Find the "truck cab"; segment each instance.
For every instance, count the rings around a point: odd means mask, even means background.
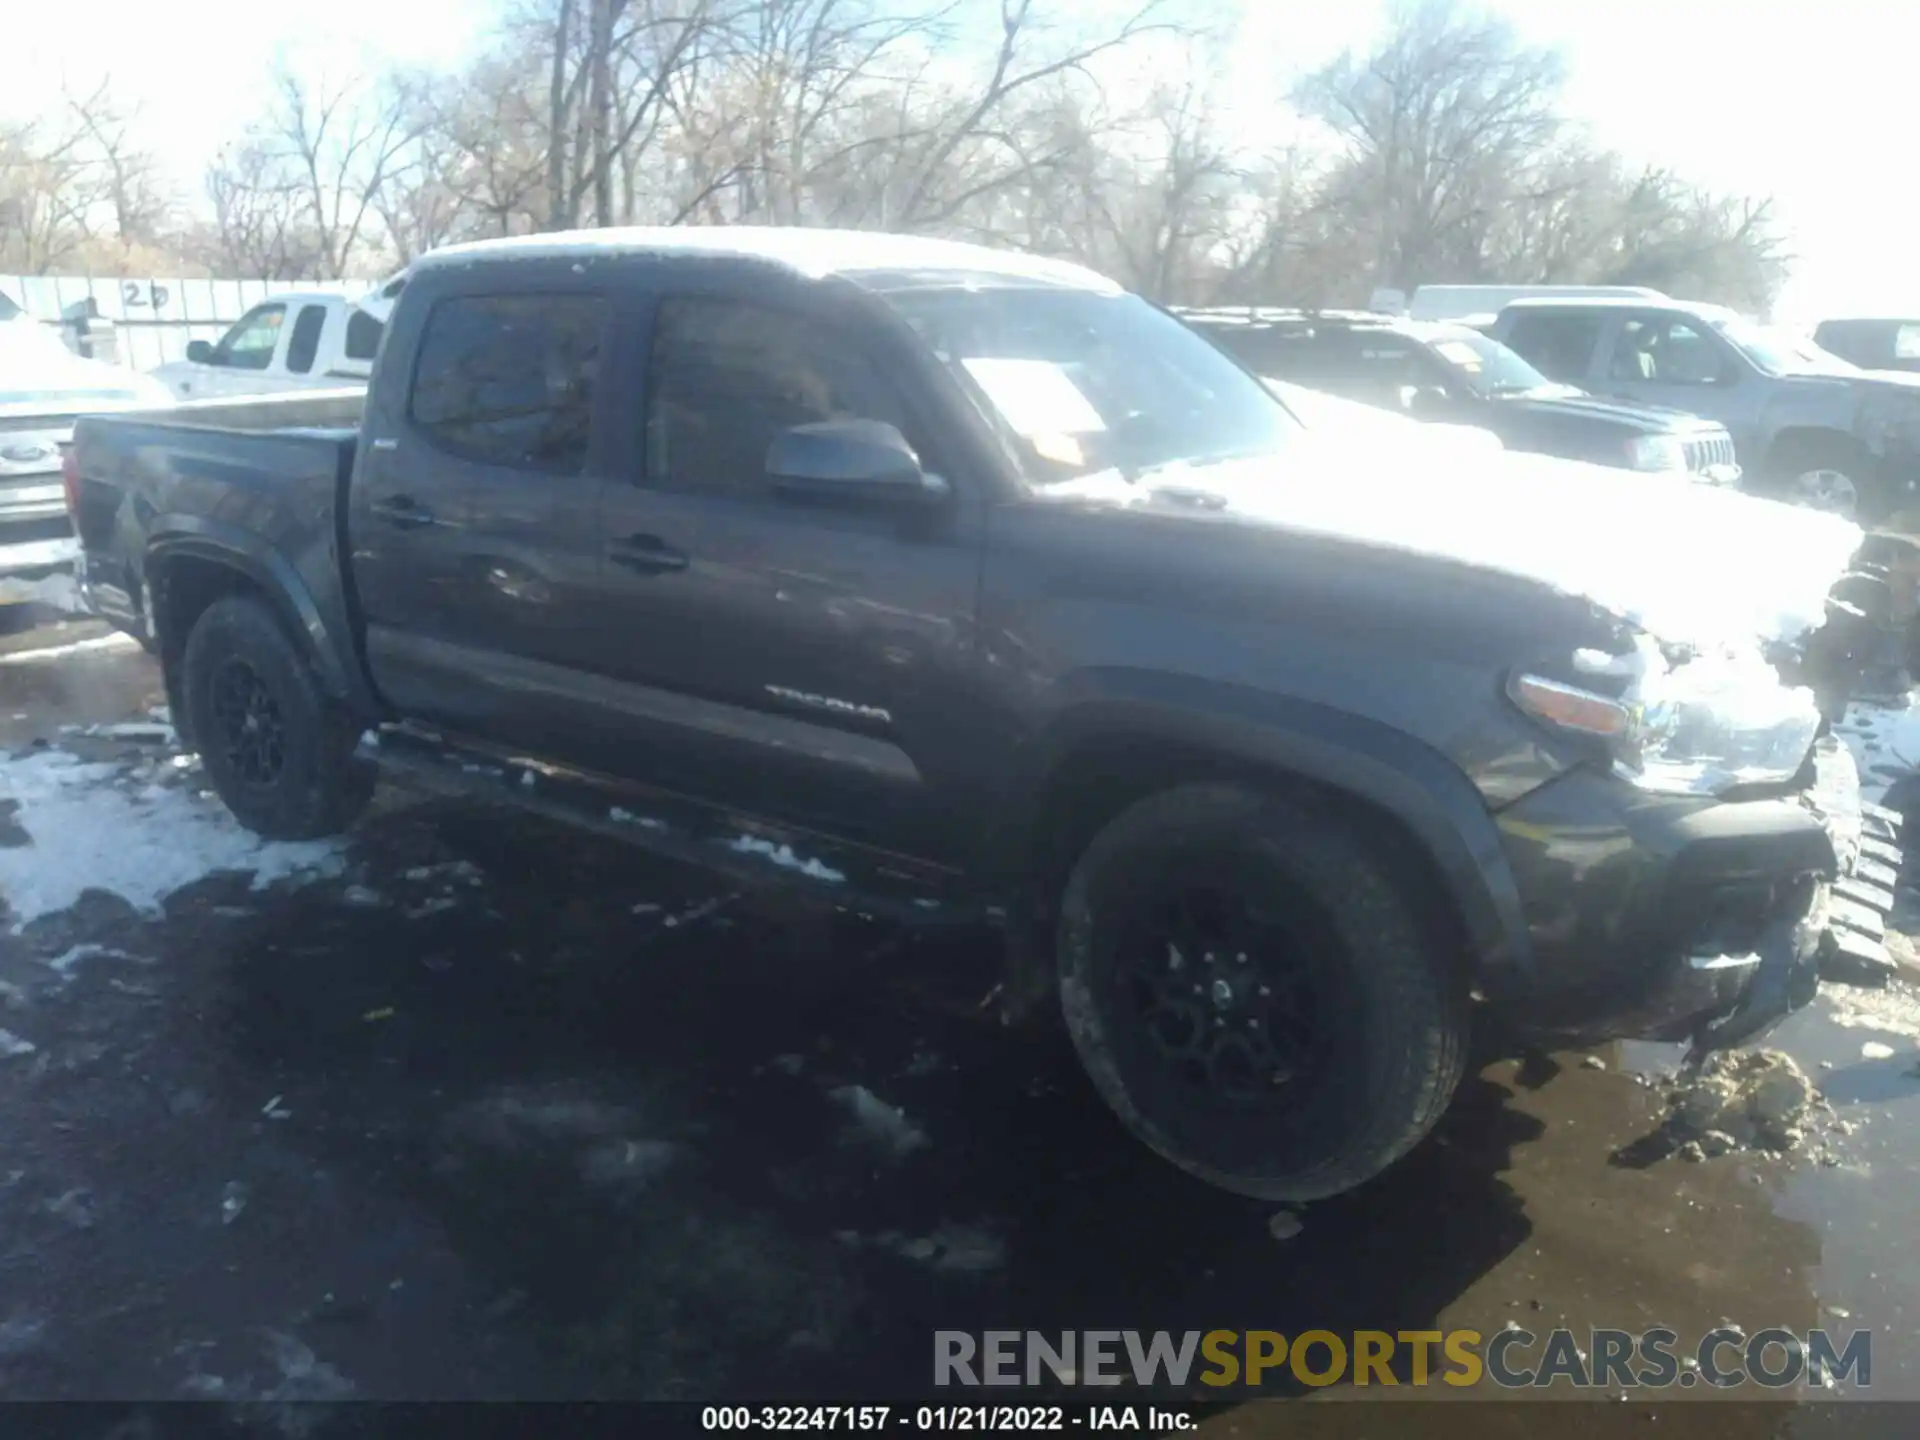
[[[382,322],[343,295],[325,292],[292,292],[272,297],[246,312],[217,342],[191,341],[184,359],[159,366],[150,373],[181,399],[221,398],[305,389],[327,389],[367,382],[383,329]]]

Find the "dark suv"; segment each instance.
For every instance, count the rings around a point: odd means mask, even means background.
[[[1816,328],[1813,339],[1819,347],[1863,368],[1883,370],[1920,371],[1920,319],[1872,318],[1845,318],[1822,321]]]
[[[1638,470],[1686,472],[1703,481],[1730,484],[1738,478],[1732,441],[1724,425],[1673,410],[1595,398],[1572,386],[1555,382],[1509,348],[1467,324],[1411,321],[1367,312],[1312,312],[1239,308],[1178,311],[1179,317],[1256,373],[1406,413],[1418,419],[1475,426],[1496,434],[1507,448]]]

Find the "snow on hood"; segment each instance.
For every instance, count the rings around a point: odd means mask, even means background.
[[[0,416],[10,417],[171,404],[173,397],[164,385],[122,367],[80,357],[66,348],[57,335],[36,320],[18,319],[0,323]]]
[[[1304,434],[1280,453],[1203,467],[1157,471],[1137,486],[1110,472],[1047,488],[1047,495],[1185,510],[1177,492],[1205,492],[1249,520],[1361,543],[1438,556],[1536,581],[1558,591],[1585,597],[1667,642],[1719,649],[1743,648],[1758,640],[1795,641],[1824,622],[1828,592],[1848,567],[1864,536],[1858,527],[1837,517],[1706,485],[1672,474],[1647,474],[1527,453],[1426,445],[1416,433],[1383,426],[1379,434],[1360,444],[1352,433]]]

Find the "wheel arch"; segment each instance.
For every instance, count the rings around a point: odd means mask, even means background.
[[[1519,977],[1531,971],[1532,955],[1518,889],[1490,812],[1468,778],[1443,755],[1411,737],[1363,717],[1290,702],[1260,719],[1136,700],[1112,698],[1078,706],[1060,718],[1036,749],[1020,853],[1022,909],[1045,928],[1075,860],[1098,830],[1127,807],[1150,794],[1185,783],[1224,782],[1285,793],[1335,810],[1404,871],[1427,883],[1456,929],[1469,979]],[[1046,985],[1045,976],[1029,973],[1014,976],[1009,989],[1028,997]],[[1015,966],[1039,964],[1046,947],[1015,946]]]
[[[264,601],[303,651],[326,693],[360,713],[371,713],[371,698],[344,666],[339,639],[326,622],[314,597],[291,564],[256,534],[201,517],[177,515],[157,524],[142,559],[141,583],[148,597],[146,621],[166,677],[170,703],[176,717],[184,714],[177,692],[178,664],[193,626],[208,606],[229,594],[251,594]]]

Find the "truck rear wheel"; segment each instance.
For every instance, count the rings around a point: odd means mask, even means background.
[[[243,826],[265,837],[284,840],[310,839],[341,832],[363,811],[374,790],[374,766],[354,754],[362,728],[322,690],[305,657],[264,602],[251,596],[229,596],[211,604],[192,627],[181,662],[183,689],[193,737],[215,791]]]
[[[1426,1135],[1450,1101],[1463,1070],[1468,1024],[1465,995],[1452,966],[1445,931],[1413,888],[1364,840],[1334,817],[1237,787],[1198,785],[1169,790],[1131,806],[1097,835],[1075,866],[1063,898],[1058,950],[1063,1011],[1079,1056],[1104,1099],[1137,1137],[1170,1161],[1216,1186],[1266,1200],[1307,1201],[1346,1191],[1384,1170]]]

